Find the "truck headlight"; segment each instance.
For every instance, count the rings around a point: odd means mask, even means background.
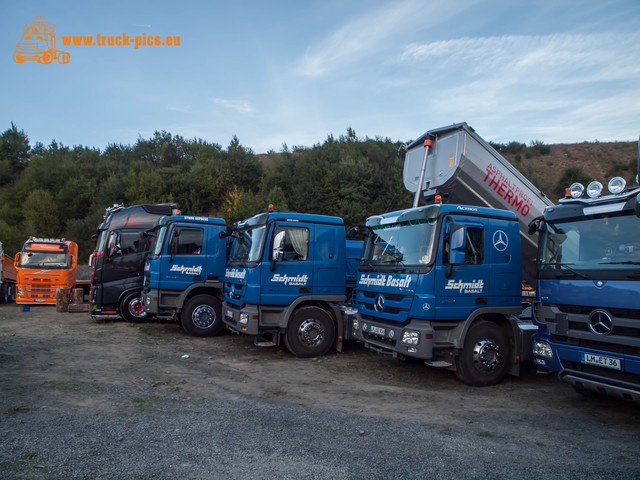
[[[404,330],[401,342],[406,345],[418,345],[419,343],[419,332],[410,330]]]
[[[16,291],[18,296],[23,296],[23,292],[21,287],[17,287]]]
[[[248,322],[248,313],[240,313],[239,319],[239,323],[243,325],[246,325]]]
[[[533,351],[534,355],[539,356],[544,358],[553,359],[553,352],[549,344],[545,341],[537,340],[533,340]]]
[[[360,326],[360,324],[358,320],[354,318],[352,324],[353,330],[359,330]]]

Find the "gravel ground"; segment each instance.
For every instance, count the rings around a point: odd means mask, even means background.
[[[474,388],[460,384],[452,373],[373,354],[357,344],[349,344],[344,353],[333,352],[318,359],[297,359],[281,348],[257,348],[249,338],[230,335],[204,339],[190,337],[171,323],[128,324],[123,322],[96,323],[85,314],[56,313],[52,308],[40,307],[21,313],[15,305],[0,305],[0,477],[11,479],[129,478],[142,479],[238,479],[429,478],[474,479],[639,478],[640,412],[638,405],[608,398],[583,397],[551,375],[537,374],[531,366],[525,367],[520,377],[509,377],[496,387]]]

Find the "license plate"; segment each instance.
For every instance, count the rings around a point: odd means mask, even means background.
[[[370,328],[370,333],[376,334],[377,335],[384,336],[385,334],[385,329],[383,328],[371,325]]]
[[[586,364],[599,366],[611,369],[617,370],[621,370],[621,360],[616,358],[590,354],[582,353],[582,363]]]

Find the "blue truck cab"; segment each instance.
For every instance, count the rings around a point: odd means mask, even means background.
[[[587,188],[588,198],[584,196],[584,188],[579,183],[570,186],[570,195],[560,200],[557,206],[547,208],[542,218],[532,225],[532,230],[540,231],[537,286],[538,299],[534,306],[534,320],[540,328],[533,341],[534,362],[538,368],[558,372],[559,378],[582,392],[596,392],[634,401],[640,401],[640,220],[640,187],[627,189],[624,180],[618,177],[608,182],[611,195],[601,196],[602,184],[593,181]]]
[[[516,316],[522,312],[521,299],[522,266],[519,224],[515,214],[505,210],[463,205],[444,205],[436,203],[370,217],[364,224],[368,233],[357,277],[356,298],[358,313],[352,323],[353,336],[368,348],[400,358],[411,357],[422,359],[428,365],[455,370],[459,378],[467,384],[479,386],[495,384],[508,372],[517,374],[522,351],[530,350],[531,334],[522,331]]]
[[[226,233],[234,238],[226,267],[224,290],[224,322],[232,332],[254,336],[257,345],[278,345],[282,336],[289,351],[300,357],[310,357],[325,354],[332,346],[341,350],[348,315],[356,311],[347,305],[355,282],[355,276],[362,249],[362,242],[345,240],[345,228],[343,220],[338,217],[287,212],[266,212],[238,223]]]
[[[177,320],[188,333],[197,336],[211,336],[220,332],[223,326],[221,313],[222,291],[227,252],[227,241],[220,238],[220,233],[226,229],[225,221],[218,218],[191,216],[165,216],[160,218],[150,234],[153,238],[144,269],[144,280],[142,296],[142,302],[147,315]]]

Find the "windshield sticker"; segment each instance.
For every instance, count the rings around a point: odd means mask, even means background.
[[[271,278],[271,282],[282,283],[286,286],[302,286],[307,284],[308,280],[308,275],[298,275],[292,276],[286,275],[276,274]]]
[[[370,287],[371,286],[383,287],[384,286],[389,287],[408,288],[412,280],[411,276],[397,276],[380,274],[374,277],[372,277],[367,274],[362,274],[358,280],[359,285]]]
[[[447,290],[456,290],[461,293],[472,294],[479,294],[483,292],[484,280],[474,280],[470,282],[466,282],[453,280],[449,280],[445,288]]]
[[[226,278],[239,279],[245,279],[246,275],[246,270],[244,269],[241,270],[233,268],[235,269],[227,269],[225,273]]]
[[[182,274],[191,275],[200,275],[202,272],[202,266],[191,266],[177,265],[173,265],[170,270],[170,272],[178,272]]]

